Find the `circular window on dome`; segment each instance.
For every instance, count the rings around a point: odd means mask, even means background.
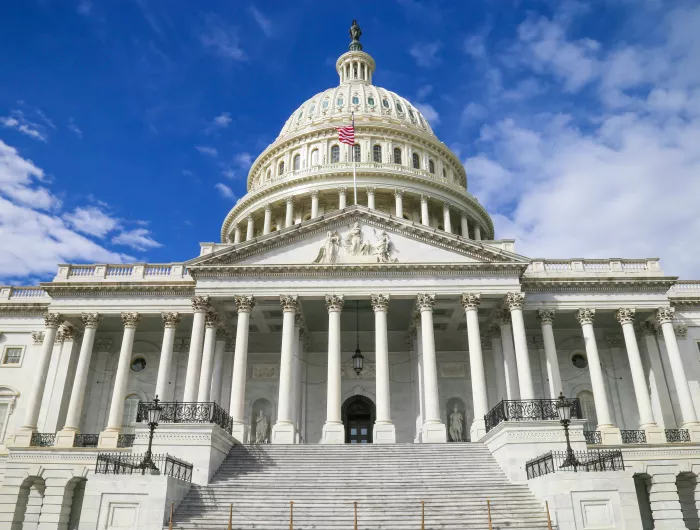
[[[328,107],[329,103],[327,99],[325,100],[324,100],[322,104],[322,108],[325,109]]]
[[[352,99],[352,104],[358,105],[359,103],[359,97],[357,96],[353,96]]]
[[[389,101],[387,99],[383,99],[382,104],[385,108],[389,108],[390,104],[389,106]]]
[[[372,106],[375,105],[375,101],[374,98],[370,96],[367,100],[368,104]]]
[[[585,369],[588,365],[587,357],[582,352],[577,352],[572,355],[571,360],[573,365],[577,368],[581,369]]]
[[[146,360],[142,357],[138,357],[134,359],[133,359],[130,366],[131,370],[132,371],[138,373],[138,372],[142,372],[146,367]]]
[[[343,106],[344,102],[344,99],[342,97],[338,97],[340,98],[337,98],[337,105],[339,106]]]

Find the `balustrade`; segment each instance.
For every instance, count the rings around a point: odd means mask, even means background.
[[[559,420],[559,416],[557,410],[558,399],[537,399],[533,400],[503,400],[499,403],[485,416],[486,428],[487,432],[502,422],[507,421],[527,421],[550,420]],[[570,399],[569,402],[571,406],[571,419],[582,419],[581,405],[579,399]]]
[[[230,434],[232,431],[232,419],[224,409],[214,402],[160,402],[159,405],[163,409],[158,423],[214,423]],[[147,412],[150,405],[148,402],[139,402],[136,421],[139,422],[146,421],[148,416]]]

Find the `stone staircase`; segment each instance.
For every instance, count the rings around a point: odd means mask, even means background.
[[[485,446],[478,443],[456,444],[330,445],[238,445],[233,447],[209,486],[194,486],[175,512],[174,529],[227,529],[230,506],[233,502],[233,530],[289,530],[289,501],[294,501],[294,529],[352,530],[354,522],[353,502],[357,502],[358,530],[419,530],[421,526],[421,500],[425,500],[425,530],[452,529],[456,530],[487,529],[487,499],[491,501],[493,530],[531,530],[547,528],[546,513],[525,485],[512,485]]]

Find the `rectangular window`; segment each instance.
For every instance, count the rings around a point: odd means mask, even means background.
[[[21,364],[24,347],[20,346],[6,346],[3,353],[2,360],[2,365],[18,366]]]

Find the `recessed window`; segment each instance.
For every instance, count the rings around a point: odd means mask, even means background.
[[[384,99],[382,100],[382,104],[385,108],[389,108],[390,106],[388,99]]]
[[[331,147],[331,163],[335,163],[339,162],[340,156],[340,149],[338,145],[335,145]]]
[[[368,104],[368,105],[373,106],[375,105],[375,101],[373,97],[369,96],[367,100]]]
[[[299,154],[298,154],[294,156],[293,163],[293,169],[296,171],[300,169],[301,158]]]
[[[429,160],[429,172],[433,174],[435,173],[435,165],[433,160]]]
[[[309,116],[312,116],[314,112],[315,108],[315,104],[311,104],[311,106],[309,108]]]
[[[409,115],[412,120],[416,119],[415,118],[414,114],[412,110],[413,109],[409,109]]]
[[[339,106],[343,106],[344,102],[344,99],[342,97],[338,97],[340,98],[337,98],[337,105]]]
[[[359,97],[357,96],[353,96],[352,99],[352,104],[357,105],[359,104]]]
[[[143,357],[139,357],[132,360],[131,367],[131,371],[138,373],[138,372],[142,372],[146,367],[146,361]]]
[[[357,162],[361,162],[361,149],[360,145],[356,144],[354,145],[353,146],[353,161]]]
[[[398,102],[396,102],[396,108],[398,112],[403,112],[403,110],[402,105]]]
[[[271,170],[268,169],[267,174],[267,180],[270,180],[271,178]]]
[[[442,170],[442,174],[443,178],[447,178],[447,174],[445,169],[443,166]]]
[[[298,121],[300,121],[302,119],[303,115],[303,111],[300,111],[298,114]]]
[[[373,147],[373,161],[376,162],[381,162],[382,160],[382,149],[380,145],[376,143]]]
[[[24,347],[20,346],[6,346],[3,353],[2,360],[2,365],[19,366],[21,363]]]
[[[393,162],[396,164],[401,164],[402,162],[402,152],[400,148],[396,147],[393,152]]]
[[[418,154],[417,153],[413,153],[412,158],[413,168],[418,169],[420,169],[420,158]]]
[[[278,175],[280,175],[284,174],[285,168],[285,166],[284,161],[281,161],[278,166]]]
[[[571,358],[572,364],[576,367],[580,369],[584,369],[588,366],[588,362],[586,356],[582,353],[575,353]]]
[[[323,109],[327,109],[329,105],[329,101],[327,99],[323,101],[322,106]]]
[[[318,165],[319,162],[318,157],[318,149],[314,149],[311,154],[311,165],[314,166]]]

